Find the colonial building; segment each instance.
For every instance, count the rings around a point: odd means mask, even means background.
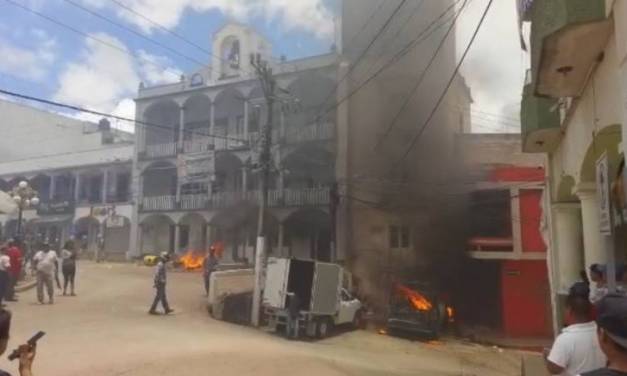
[[[2,130],[12,137],[5,137],[0,140],[0,190],[9,191],[21,181],[27,181],[37,192],[41,203],[25,210],[22,226],[24,238],[30,242],[48,241],[57,247],[70,238],[75,238],[84,249],[91,252],[95,250],[98,236],[104,239],[104,251],[115,257],[124,258],[129,249],[131,208],[131,169],[134,145],[132,135],[112,128],[106,119],[97,124],[78,120],[8,101],[0,101],[0,109]],[[16,237],[18,213],[0,216],[3,238]]]
[[[270,254],[331,260],[330,188],[335,180],[336,132],[335,111],[325,112],[328,97],[333,91],[337,74],[337,58],[335,53],[297,60],[276,59],[272,57],[270,43],[253,29],[236,23],[228,23],[213,35],[214,59],[209,67],[181,78],[179,83],[149,87],[140,87],[136,101],[139,124],[136,139],[137,146],[134,169],[134,185],[137,196],[133,225],[137,227],[134,254],[204,250],[211,244],[223,245],[223,262],[251,262],[255,242],[260,194],[258,159],[260,148],[260,132],[265,125],[268,111],[261,87],[250,61],[250,55],[259,56],[273,67],[279,89],[274,110],[271,182],[267,217]]]
[[[601,204],[608,195],[598,189],[597,164],[605,154],[609,163],[609,177],[615,181],[625,145],[621,138],[626,126],[627,80],[627,2],[606,0],[571,1],[565,0],[536,0],[521,2],[520,11],[523,20],[531,23],[530,49],[531,64],[522,98],[522,134],[524,151],[531,153],[544,153],[548,155],[548,186],[551,209],[549,215],[552,238],[550,258],[553,300],[559,302],[571,284],[580,278],[580,272],[594,263],[605,263],[614,248],[616,260],[625,260],[625,227],[620,220],[614,222],[613,236],[605,236],[609,229],[601,220]]]

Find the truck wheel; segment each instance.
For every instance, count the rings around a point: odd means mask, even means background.
[[[322,339],[328,337],[331,333],[333,328],[333,324],[331,320],[330,319],[325,317],[326,318],[321,318],[317,321],[316,330],[316,334],[317,338]]]

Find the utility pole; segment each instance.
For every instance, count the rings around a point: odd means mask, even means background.
[[[259,157],[259,166],[261,170],[261,194],[258,221],[258,227],[255,260],[255,279],[251,319],[253,326],[259,326],[259,320],[261,304],[261,293],[264,274],[266,243],[265,213],[267,209],[269,182],[270,175],[273,159],[271,153],[273,121],[273,110],[275,99],[276,82],[273,76],[272,69],[266,61],[262,61],[260,55],[251,55],[251,64],[255,69],[257,75],[264,95],[267,107],[267,122],[261,134],[261,149]]]

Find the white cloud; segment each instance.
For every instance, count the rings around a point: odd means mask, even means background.
[[[171,0],[167,1],[157,0],[128,0],[123,3],[138,13],[168,28],[175,28],[181,20],[185,11],[189,9],[199,12],[217,10],[229,17],[241,21],[247,21],[254,17],[261,16],[266,18],[269,22],[276,21],[287,31],[296,30],[301,30],[313,33],[318,38],[328,38],[333,35],[334,23],[332,11],[325,4],[323,0]],[[82,0],[90,5],[99,7],[114,6],[118,16],[138,26],[146,32],[151,32],[155,30],[156,26],[142,17],[116,6],[112,2],[101,0]]]
[[[32,81],[40,81],[45,77],[51,64],[56,60],[55,47],[56,49],[56,41],[44,33],[38,33],[33,40],[35,46],[31,48],[23,46],[19,46],[7,39],[0,36],[0,66],[0,72],[5,74]]]
[[[471,89],[474,101],[473,107],[475,111],[489,112],[498,116],[487,116],[475,117],[476,131],[519,131],[514,127],[506,125],[519,117],[519,108],[526,64],[526,57],[521,48],[519,41],[517,15],[514,1],[495,1],[476,39],[462,68],[462,73]],[[467,11],[462,14],[459,21],[457,46],[458,57],[466,46],[472,34],[487,3],[485,0],[472,2]]]
[[[139,68],[141,77],[143,78],[144,82],[150,85],[156,85],[171,82],[183,74],[182,70],[171,68],[165,70],[161,67],[167,67],[172,66],[172,62],[167,57],[161,56],[153,55],[143,50],[139,50],[137,55],[138,55]]]
[[[167,68],[172,65],[168,58],[151,54],[140,49],[137,54],[138,59],[134,59],[129,50],[121,41],[107,34],[99,33],[91,35],[108,44],[104,44],[88,38],[85,41],[85,47],[77,61],[70,63],[64,68],[59,77],[59,87],[54,96],[55,100],[126,118],[135,119],[135,104],[132,98],[136,96],[139,82],[143,81],[152,84],[160,84],[174,81],[179,77],[181,71],[175,68]],[[101,116],[85,113],[80,113],[72,115],[80,119],[90,121],[98,121]],[[126,122],[112,120],[112,124],[120,129],[131,130],[133,125]],[[114,49],[107,45],[113,45],[120,50]]]

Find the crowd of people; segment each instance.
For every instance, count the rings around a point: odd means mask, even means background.
[[[594,264],[589,268],[590,282],[586,276],[583,281],[577,282],[570,288],[566,300],[565,328],[555,340],[552,347],[545,350],[545,360],[548,371],[553,375],[574,376],[578,375],[589,376],[627,376],[627,298],[625,286],[623,282],[625,268],[621,266],[616,268],[616,287],[614,291],[609,290],[607,278],[607,266]]]

